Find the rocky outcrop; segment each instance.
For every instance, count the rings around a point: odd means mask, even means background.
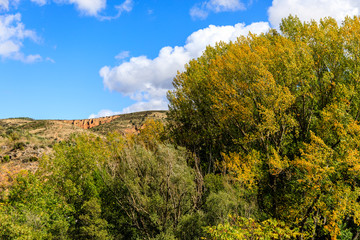
[[[87,129],[95,127],[105,123],[108,123],[120,116],[116,115],[114,116],[105,117],[89,119],[75,120],[62,120],[62,122],[76,126],[85,129]]]

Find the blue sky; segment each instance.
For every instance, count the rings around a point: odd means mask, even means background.
[[[332,16],[340,22],[347,15],[359,15],[360,3],[356,0],[194,0],[52,0],[0,0],[0,101],[1,107],[0,118],[19,117],[25,116],[37,119],[79,119],[145,110],[167,109],[166,93],[171,87],[172,80],[178,70],[183,71],[185,62],[200,56],[206,45],[211,45],[220,40],[227,41],[234,40],[240,35],[245,35],[250,31],[254,33],[266,32],[270,27],[277,28],[281,18],[295,13],[303,20],[318,19],[325,16]]]

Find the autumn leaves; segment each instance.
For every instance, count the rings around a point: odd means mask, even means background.
[[[359,17],[347,18],[340,26],[332,17],[317,22],[302,23],[298,18],[290,16],[282,21],[280,33],[274,30],[260,36],[250,35],[228,44],[221,43],[214,47],[208,47],[202,57],[189,63],[185,72],[178,74],[174,81],[175,90],[169,93],[170,107],[170,123],[171,129],[178,142],[193,149],[200,156],[204,166],[213,171],[220,171],[242,185],[256,197],[260,214],[252,216],[261,221],[269,218],[284,222],[293,229],[297,229],[302,237],[330,237],[335,239],[346,232],[354,236],[358,234],[357,227],[360,206],[358,200],[360,160],[359,155],[359,125],[358,121],[360,110],[359,91],[360,69],[358,59],[360,51],[360,21]]]

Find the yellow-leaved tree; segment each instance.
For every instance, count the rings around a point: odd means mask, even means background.
[[[360,116],[360,64],[358,60],[360,52],[360,17],[347,18],[340,25],[332,18],[325,18],[317,22],[302,22],[296,17],[290,16],[282,21],[279,32],[275,30],[259,35],[250,34],[246,37],[239,37],[235,42],[221,43],[214,47],[208,47],[200,58],[190,61],[184,72],[178,74],[174,80],[174,90],[169,92],[169,128],[176,142],[194,152],[200,159],[203,173],[220,172],[231,177],[231,181],[239,183],[249,193],[257,199],[258,214],[254,217],[260,225],[270,220],[280,223],[276,225],[292,231],[288,238],[331,238],[350,239],[359,237],[360,231],[360,191],[360,125],[358,121]],[[219,232],[212,228],[210,234],[217,239]],[[245,231],[241,224],[237,227]]]

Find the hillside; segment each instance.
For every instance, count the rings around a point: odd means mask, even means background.
[[[104,124],[108,123],[121,116],[123,115],[115,115],[113,116],[104,117],[88,119],[74,120],[60,120],[61,122],[73,125],[84,129],[88,129]]]
[[[102,124],[94,127],[90,129],[92,131],[101,134],[106,134],[109,132],[115,131],[119,131],[125,133],[129,133],[138,131],[142,126],[147,119],[162,120],[166,119],[166,111],[145,111],[143,112],[139,112],[121,115],[117,115],[113,120],[105,124]]]
[[[72,120],[37,120],[26,118],[0,119],[0,196],[2,190],[7,188],[12,181],[14,176],[22,170],[27,170],[36,171],[38,164],[38,159],[45,154],[51,154],[53,145],[68,138],[71,134],[84,133],[96,134],[101,136],[106,134],[110,131],[119,131],[123,133],[135,132],[139,130],[146,119],[150,118],[157,119],[164,119],[166,116],[166,111],[148,111],[94,119]]]

